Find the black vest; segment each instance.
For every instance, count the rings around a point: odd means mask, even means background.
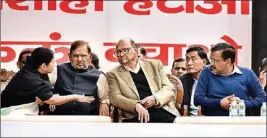
[[[68,95],[75,94],[88,96],[92,96],[96,99],[93,102],[89,103],[83,103],[76,101],[72,101],[62,105],[58,106],[56,106],[56,109],[54,113],[60,115],[98,115],[99,108],[99,104],[98,89],[96,84],[98,80],[101,73],[97,70],[92,68],[88,68],[87,70],[79,71],[73,68],[71,64],[72,63],[63,63],[65,64],[58,65],[57,68],[57,80],[55,86],[55,93],[57,93],[60,95]]]
[[[142,69],[140,69],[137,74],[134,73],[129,71],[135,84],[139,95],[141,100],[147,97],[152,95],[152,93],[149,86],[148,82],[144,73]],[[152,107],[148,109],[148,111],[150,115],[150,122],[166,122],[171,123],[174,121],[175,117],[175,116],[170,113],[166,111],[162,108],[156,108]],[[125,120],[124,122],[141,122],[139,121],[138,121],[137,117],[129,120]]]
[[[134,72],[129,71],[131,75],[137,89],[139,96],[141,100],[147,97],[152,95],[152,92],[151,91],[148,83],[144,73],[143,73],[142,69],[140,69],[137,74],[133,73]]]

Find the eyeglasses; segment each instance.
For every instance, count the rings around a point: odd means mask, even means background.
[[[121,56],[121,53],[126,54],[128,54],[131,48],[135,48],[133,47],[127,47],[129,48],[124,48],[120,49],[115,52],[114,53],[114,54],[116,57]]]
[[[215,63],[221,61],[223,59],[221,58],[216,59],[214,58],[210,58],[211,63]]]

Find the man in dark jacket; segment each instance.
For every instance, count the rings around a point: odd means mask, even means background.
[[[197,116],[197,108],[194,104],[193,98],[194,100],[194,94],[198,78],[199,78],[200,73],[204,67],[210,63],[205,52],[203,48],[199,47],[192,47],[186,50],[186,65],[187,73],[184,75],[180,77],[182,84],[183,84],[184,94],[182,105],[183,108],[185,104],[186,105],[188,106],[188,110],[189,116]]]
[[[57,79],[55,85],[55,94],[64,95],[79,94],[95,98],[94,102],[88,103],[84,103],[73,101],[67,103],[56,107],[54,113],[58,115],[102,115],[109,116],[109,102],[110,104],[108,93],[108,86],[107,81],[105,75],[90,65],[92,61],[91,53],[91,49],[87,42],[79,40],[72,43],[70,50],[69,56],[70,62],[61,64],[57,66]]]

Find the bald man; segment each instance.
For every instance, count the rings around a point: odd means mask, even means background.
[[[118,59],[120,65],[111,70],[107,74],[107,79],[109,86],[109,91],[111,103],[115,106],[122,110],[124,117],[123,122],[161,122],[170,123],[175,122],[176,117],[180,115],[175,106],[174,98],[175,96],[175,90],[166,75],[163,68],[163,64],[159,60],[149,59],[138,59],[138,49],[135,43],[131,38],[125,38],[118,41],[116,45],[116,50],[114,54]]]

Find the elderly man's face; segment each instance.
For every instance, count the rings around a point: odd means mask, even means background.
[[[91,62],[91,58],[90,54],[89,54],[87,49],[87,45],[84,45],[77,47],[69,56],[70,61],[72,65],[75,69],[87,69],[89,65]]]
[[[126,40],[121,40],[118,44],[116,48],[115,56],[116,55],[118,59],[118,60],[121,65],[125,65],[134,60],[137,56],[137,54],[138,54],[136,49],[131,45],[130,41]]]

